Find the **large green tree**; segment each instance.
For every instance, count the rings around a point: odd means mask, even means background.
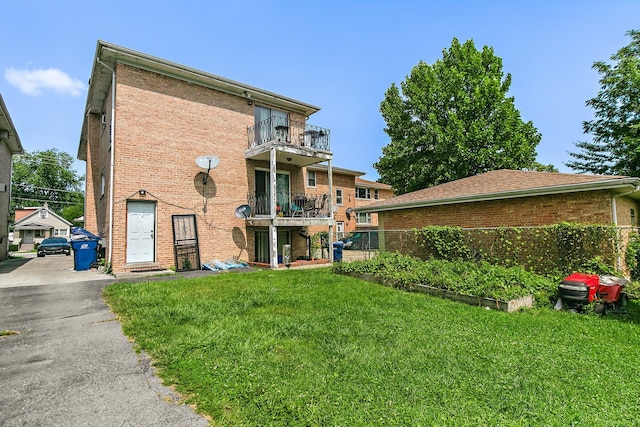
[[[514,104],[514,98],[507,96],[511,83],[511,75],[502,73],[502,59],[495,55],[493,49],[486,46],[479,52],[471,39],[462,44],[454,38],[450,48],[443,51],[443,58],[432,65],[420,61],[398,88],[394,83],[386,92],[380,110],[386,122],[385,131],[392,141],[382,149],[383,154],[374,166],[380,175],[380,181],[392,185],[400,194],[497,169],[512,169],[535,168],[536,152],[541,136],[531,122],[524,122]]]
[[[592,134],[592,141],[579,141],[574,144],[582,151],[570,153],[574,160],[567,162],[567,166],[577,171],[599,174],[640,176],[640,31],[632,30],[627,33],[632,42],[610,57],[611,64],[600,61],[594,63],[592,67],[601,76],[599,81],[601,88],[595,97],[586,101],[586,105],[594,109],[594,119],[583,123],[584,134]]]
[[[73,223],[73,216],[83,211],[84,197],[82,190],[83,177],[78,174],[73,168],[73,157],[67,153],[54,149],[43,151],[36,151],[20,155],[14,157],[12,177],[12,213],[16,207],[29,206],[40,206],[47,202],[50,209]]]

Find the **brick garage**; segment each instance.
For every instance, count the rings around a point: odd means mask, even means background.
[[[392,232],[432,226],[452,226],[467,229],[513,227],[536,227],[558,224],[563,222],[615,226],[622,230],[631,230],[637,228],[637,222],[640,179],[632,177],[567,174],[542,172],[499,170],[459,180],[394,197],[358,210],[378,213],[380,231],[384,230],[381,246],[382,250],[414,251],[413,244],[403,235]]]

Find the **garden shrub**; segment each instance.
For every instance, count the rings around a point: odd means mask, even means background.
[[[387,285],[411,291],[417,285],[424,285],[453,291],[466,295],[492,298],[502,300],[508,300],[534,294],[543,300],[547,300],[552,292],[557,288],[557,284],[551,280],[530,272],[519,266],[509,267],[491,265],[487,262],[454,261],[438,260],[434,259],[423,261],[417,258],[395,253],[384,252],[369,260],[346,262],[334,265],[334,272],[342,274],[353,273],[373,275],[383,283]]]

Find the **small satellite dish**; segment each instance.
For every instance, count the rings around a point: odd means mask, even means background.
[[[246,205],[241,205],[236,208],[234,213],[236,217],[245,219],[248,218],[251,212],[251,208],[250,206],[245,204]]]
[[[211,155],[201,156],[196,159],[196,164],[200,167],[207,170],[206,174],[203,178],[203,184],[206,185],[209,175],[210,170],[216,167],[220,163],[220,159],[218,157]]]
[[[351,215],[353,212],[353,208],[348,208],[347,207],[346,212],[347,219],[350,219]]]
[[[210,155],[206,155],[208,156],[201,156],[195,159],[196,163],[199,167],[200,167],[204,169],[210,170],[218,166],[220,162],[220,159],[216,156]]]

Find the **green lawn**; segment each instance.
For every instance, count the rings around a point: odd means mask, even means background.
[[[119,314],[126,334],[153,358],[165,384],[171,384],[216,425],[368,426],[372,425],[503,426],[624,426],[637,424],[640,419],[640,360],[639,307],[632,301],[629,314],[602,317],[538,309],[509,314],[388,288],[332,273],[328,268],[310,270],[264,271],[245,274],[224,274],[199,279],[112,285],[104,292],[109,305]]]

